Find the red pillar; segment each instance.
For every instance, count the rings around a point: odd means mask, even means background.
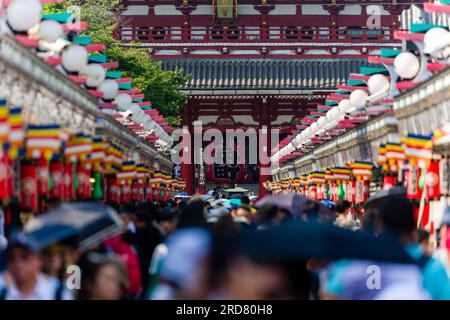
[[[264,153],[264,158],[271,156],[271,136],[270,117],[270,113],[269,106],[266,99],[264,97],[261,105],[260,126],[259,138],[263,143],[259,143],[259,148],[264,147],[265,143],[266,151],[262,150],[257,150],[260,154],[258,163],[259,173],[259,196],[264,196],[270,193],[269,191],[264,188],[264,182],[271,180],[270,166],[271,166],[270,162],[268,163],[261,163],[261,154]],[[264,133],[262,129],[263,127],[267,128],[267,133]]]

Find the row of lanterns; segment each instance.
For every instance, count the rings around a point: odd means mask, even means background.
[[[368,120],[367,113],[368,107],[378,104],[389,104],[382,100],[397,95],[399,87],[395,82],[409,81],[413,82],[422,81],[426,75],[426,64],[428,59],[446,64],[450,62],[450,32],[442,27],[436,26],[429,29],[423,37],[423,53],[429,56],[427,58],[419,57],[411,51],[395,52],[393,61],[389,60],[392,65],[374,72],[368,77],[363,77],[364,81],[359,81],[358,86],[347,85],[327,98],[328,106],[331,106],[325,115],[321,116],[307,127],[288,144],[275,153],[271,159],[273,163],[291,159],[289,155],[297,150],[308,151],[313,139],[321,136],[337,127],[341,120],[363,117],[361,123]],[[339,132],[345,132],[345,128],[339,128]],[[393,52],[388,52],[391,57]],[[381,58],[381,62],[386,61]]]
[[[127,92],[121,92],[117,79],[110,79],[106,69],[101,63],[89,62],[89,54],[85,46],[62,39],[66,36],[71,41],[76,35],[73,31],[65,32],[62,24],[54,19],[42,20],[42,6],[39,0],[12,0],[6,9],[6,24],[12,34],[19,35],[27,35],[31,38],[39,40],[38,54],[44,57],[60,58],[60,64],[55,68],[68,76],[79,76],[84,78],[84,85],[86,89],[96,91],[102,102],[115,105],[117,109],[113,108],[103,109],[107,113],[113,113],[130,111],[132,121],[142,126],[145,131],[151,132],[167,144],[172,145],[173,141],[167,132],[148,114],[144,112],[138,103],[134,103],[131,95]]]

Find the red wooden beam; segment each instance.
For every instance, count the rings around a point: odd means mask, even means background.
[[[428,63],[427,66],[427,70],[431,71],[432,72],[436,72],[441,71],[445,69],[450,66],[450,64],[446,63],[436,62],[432,63]]]
[[[58,65],[62,63],[62,61],[61,57],[58,57],[50,56],[48,57],[44,57],[43,59],[48,63],[53,66],[54,66]]]
[[[144,94],[134,94],[130,96],[134,99],[141,99],[145,98]]]
[[[124,93],[132,95],[134,95],[138,94],[142,91],[139,89],[133,89],[131,90],[120,90],[119,93]]]
[[[117,78],[119,79],[114,79],[114,81],[120,84],[123,83],[128,83],[132,82],[132,78]]]
[[[87,29],[88,27],[88,22],[84,21],[82,22],[73,23],[67,24],[63,24],[63,30],[67,32],[68,31],[83,31]]]
[[[324,112],[319,112],[314,111],[310,112],[311,115],[320,116],[326,116],[326,113]]]
[[[317,105],[317,109],[320,109],[329,110],[333,108],[333,106],[319,105]]]
[[[152,106],[151,102],[142,102],[138,104],[140,105],[138,106],[145,107],[151,107]]]
[[[352,72],[349,76],[350,79],[356,80],[360,80],[365,81],[369,80],[370,76],[371,75],[365,75],[353,73]]]
[[[103,92],[96,90],[87,90],[90,94],[96,97],[101,98],[103,96]]]
[[[368,61],[369,63],[380,64],[386,64],[390,65],[394,64],[394,62],[395,58],[386,58],[378,56],[376,56],[372,55],[368,57]]]
[[[117,109],[117,105],[113,103],[101,102],[99,104],[100,109],[101,108],[106,108]]]
[[[403,31],[395,31],[394,34],[394,38],[400,40],[410,40],[423,41],[424,39],[425,34],[421,33],[414,33]]]
[[[108,62],[101,64],[104,68],[109,69],[114,69],[119,67],[119,62],[115,61],[113,62]]]
[[[26,35],[15,35],[15,39],[21,43],[23,45],[27,47],[31,47],[36,48],[39,46],[39,39],[32,39],[30,38]]]
[[[68,75],[68,78],[72,80],[73,81],[78,84],[82,84],[85,83],[86,79],[86,78],[81,76],[75,75]]]
[[[368,87],[362,86],[352,86],[344,85],[340,85],[339,88],[341,90],[346,90],[350,91],[359,90],[357,89],[362,90],[367,92],[369,91]]]
[[[424,10],[427,12],[432,12],[441,13],[450,14],[450,5],[443,5],[435,3],[424,3]]]
[[[105,49],[105,45],[103,44],[89,44],[91,45],[86,45],[85,48],[88,52],[101,51]]]
[[[408,81],[404,81],[400,82],[397,82],[396,87],[400,90],[404,90],[411,89],[415,87],[420,84],[418,82]]]

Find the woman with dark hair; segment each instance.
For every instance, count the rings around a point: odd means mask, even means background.
[[[125,296],[125,291],[128,285],[127,274],[125,267],[122,261],[112,256],[94,252],[88,252],[81,260],[81,287],[77,295],[77,300],[122,300]]]

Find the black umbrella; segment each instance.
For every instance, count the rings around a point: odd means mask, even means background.
[[[300,216],[304,205],[309,200],[307,197],[296,194],[289,194],[285,195],[268,195],[259,200],[256,204],[258,208],[268,204],[274,205],[278,207],[289,211],[292,215],[296,216]],[[319,202],[319,208],[318,217],[332,217],[331,211],[323,204]]]
[[[375,237],[366,233],[343,229],[330,224],[311,222],[292,222],[264,230],[247,232],[236,236],[236,250],[255,259],[267,261],[288,260],[296,259],[301,260],[312,258],[330,260],[346,258],[351,259],[372,260],[405,263],[412,262],[410,257],[399,242],[393,238],[386,236]]]
[[[38,249],[41,249],[57,242],[63,242],[75,246],[82,251],[92,247],[100,243],[104,239],[120,233],[123,227],[123,224],[120,218],[112,208],[96,202],[83,202],[79,203],[63,204],[54,210],[37,216],[26,224],[24,230],[26,235],[32,239]]]
[[[376,193],[367,200],[364,206],[367,210],[367,208],[372,208],[379,207],[382,202],[388,198],[395,197],[406,197],[406,188],[402,187],[396,187],[386,190],[381,190]]]

